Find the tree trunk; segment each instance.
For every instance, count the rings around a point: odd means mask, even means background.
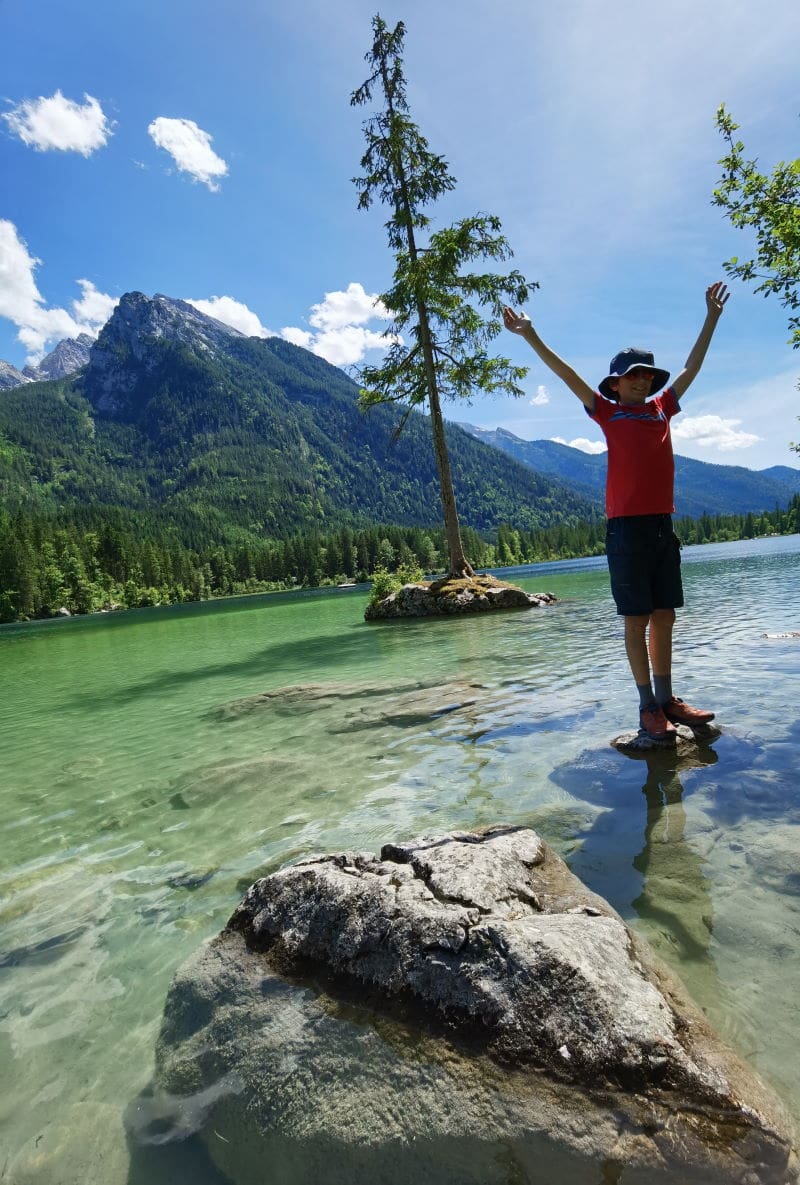
[[[449,556],[449,575],[455,577],[475,576],[474,571],[465,556],[461,537],[454,490],[444,429],[444,424],[439,397],[426,309],[420,306],[418,310],[421,331],[420,335],[426,375],[435,455],[439,474],[440,491]]]

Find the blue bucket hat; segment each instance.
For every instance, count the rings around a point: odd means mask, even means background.
[[[610,379],[618,379],[636,367],[645,367],[653,371],[653,381],[650,393],[655,393],[665,386],[669,378],[669,372],[655,366],[653,353],[635,348],[627,348],[616,355],[610,362],[610,374],[599,383],[598,390],[607,398],[614,400],[618,399],[618,394],[609,387]]]

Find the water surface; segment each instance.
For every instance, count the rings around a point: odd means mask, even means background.
[[[347,847],[375,850],[388,839],[500,821],[536,826],[591,888],[605,895],[679,973],[725,1038],[749,1058],[800,1114],[800,1069],[796,1056],[800,910],[800,816],[796,772],[800,738],[800,639],[763,637],[800,629],[800,536],[684,549],[687,608],[680,613],[676,641],[676,692],[717,712],[724,734],[692,763],[624,757],[609,746],[609,738],[636,725],[636,705],[602,559],[515,569],[524,588],[556,592],[556,607],[473,619],[365,625],[363,590],[289,594],[1,628],[0,1071],[3,1180],[108,1185],[137,1180],[121,1118],[148,1083],[163,999],[176,965],[223,925],[251,879],[311,851]],[[214,1175],[185,1148],[166,1177],[210,1185]],[[433,716],[423,685],[448,686]],[[317,689],[259,702],[263,692],[311,685]]]

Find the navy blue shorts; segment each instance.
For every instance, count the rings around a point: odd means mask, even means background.
[[[680,543],[673,531],[671,516],[667,515],[642,515],[612,518],[607,521],[606,548],[612,592],[619,615],[630,616],[648,615],[655,609],[679,608],[684,604],[681,576]]]

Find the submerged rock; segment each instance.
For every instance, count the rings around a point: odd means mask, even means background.
[[[748,1067],[722,1046],[681,986],[604,900],[588,891],[534,831],[503,827],[384,846],[380,858],[361,853],[314,857],[253,884],[222,934],[179,970],[168,997],[157,1053],[157,1077],[174,1139],[200,1130],[216,1163],[238,1185],[261,1182],[265,1163],[281,1185],[384,1182],[402,1184],[415,1179],[459,1185],[543,1181],[587,1185],[602,1180],[657,1185],[785,1183],[797,1179],[790,1125],[775,1097]]]
[[[551,593],[528,594],[518,587],[499,581],[493,577],[481,574],[470,578],[446,578],[433,582],[423,582],[407,584],[377,602],[368,604],[365,614],[366,621],[407,617],[435,616],[480,612],[502,609],[528,608],[554,604],[557,598]]]
[[[265,712],[279,716],[306,715],[312,712],[317,719],[332,716],[325,724],[326,731],[333,733],[358,731],[389,726],[402,727],[430,724],[438,718],[471,706],[488,697],[489,691],[486,685],[473,680],[425,681],[418,680],[401,684],[378,684],[365,682],[314,684],[287,686],[238,700],[213,710],[212,718],[221,720],[236,719],[254,712]]]
[[[610,741],[611,745],[619,750],[627,752],[666,751],[675,753],[680,757],[689,757],[707,746],[721,735],[721,729],[712,723],[692,728],[685,725],[677,725],[674,733],[662,740],[653,738],[643,728],[621,734]]]

